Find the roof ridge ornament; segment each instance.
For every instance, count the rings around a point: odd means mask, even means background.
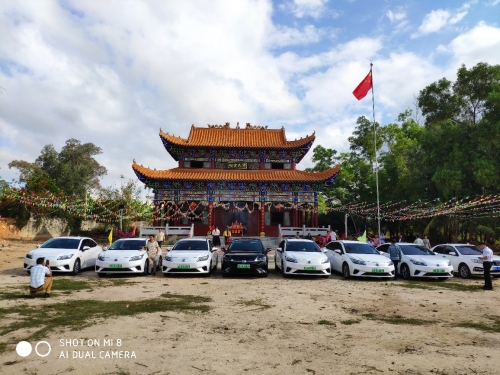
[[[246,123],[246,125],[245,129],[254,130],[264,130],[268,128],[268,126],[251,125],[251,123]]]

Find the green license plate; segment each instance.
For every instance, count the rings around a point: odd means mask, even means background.
[[[302,269],[307,270],[316,270],[316,267],[312,266],[312,268],[310,265],[309,267],[305,267]]]
[[[433,273],[445,273],[445,270],[439,269],[435,269],[434,268]]]
[[[110,267],[108,268],[122,268],[122,265],[120,264],[112,264],[108,266]]]
[[[248,264],[239,264],[238,263],[237,268],[248,269],[250,268],[250,265]]]
[[[372,269],[372,273],[384,273],[384,270],[382,269]]]
[[[180,269],[189,269],[190,267],[190,265],[178,265],[177,268]]]

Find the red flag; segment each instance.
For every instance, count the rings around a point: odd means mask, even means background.
[[[372,87],[372,71],[370,68],[370,72],[368,74],[363,80],[355,89],[352,94],[359,100],[363,99],[367,94],[368,92]]]

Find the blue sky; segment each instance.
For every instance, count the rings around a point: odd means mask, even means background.
[[[132,160],[156,169],[176,167],[158,137],[159,129],[184,137],[188,136],[191,125],[251,123],[276,128],[285,127],[290,140],[316,132],[316,144],[346,152],[358,116],[372,117],[370,96],[358,102],[351,93],[373,65],[377,121],[383,124],[393,123],[399,113],[414,106],[415,98],[425,86],[443,77],[453,80],[461,64],[471,67],[481,61],[500,65],[500,0],[450,1],[267,0],[167,1],[41,1],[0,2],[0,85],[3,89],[0,96],[0,176],[9,181],[18,177],[17,170],[9,170],[8,163],[15,159],[34,161],[43,146],[52,143],[59,151],[69,137],[92,143],[104,149],[98,159],[109,171],[102,185],[119,184],[120,175],[133,179]],[[310,154],[298,167],[311,166]]]

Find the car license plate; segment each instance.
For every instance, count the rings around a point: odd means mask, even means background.
[[[445,273],[445,270],[439,269],[435,269],[434,268],[433,273]]]
[[[372,269],[372,273],[384,273],[384,270],[382,269]]]
[[[307,266],[309,267],[305,267],[302,269],[307,270],[316,270],[316,267],[312,266]]]
[[[500,271],[500,266],[494,266],[490,269],[493,271]]]
[[[190,265],[178,265],[177,268],[180,269],[189,269],[190,267]]]
[[[120,264],[112,264],[108,266],[110,267],[108,268],[122,268],[122,265]]]
[[[239,264],[238,263],[237,268],[249,269],[250,267],[250,265],[248,264]]]

